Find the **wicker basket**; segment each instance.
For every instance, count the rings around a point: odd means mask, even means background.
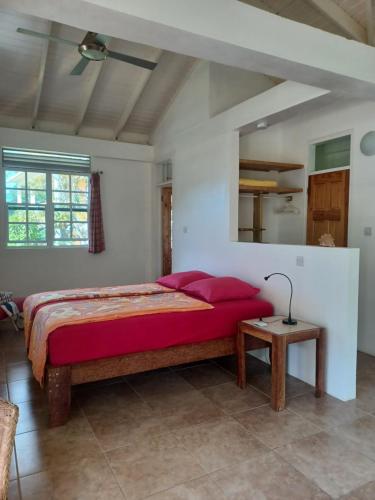
[[[12,404],[7,401],[0,399],[0,500],[6,500],[7,494],[9,475],[9,470],[15,434],[19,411],[17,406]]]

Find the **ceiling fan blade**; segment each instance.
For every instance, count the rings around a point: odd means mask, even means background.
[[[62,43],[72,46],[76,47],[80,45],[75,42],[58,37],[51,35],[43,33],[41,33],[26,29],[22,28],[17,28],[17,32],[27,35],[50,40],[55,42]]]
[[[97,33],[95,38],[98,43],[104,45],[106,47],[109,42],[111,38],[109,36],[98,33]]]
[[[132,64],[136,66],[151,70],[153,70],[157,65],[157,63],[150,61],[131,56],[119,53],[118,52],[108,51],[108,57]]]
[[[82,57],[80,61],[78,63],[73,69],[70,74],[71,75],[78,76],[82,74],[88,64],[89,64],[90,60],[84,57]]]

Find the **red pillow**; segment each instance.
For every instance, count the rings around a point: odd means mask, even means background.
[[[189,284],[196,281],[209,278],[213,278],[213,276],[201,271],[195,271],[191,271],[181,272],[175,273],[160,277],[156,282],[160,284],[170,288],[176,289],[180,289]]]
[[[260,290],[241,280],[233,277],[220,277],[214,278],[202,279],[189,284],[183,287],[182,291],[199,298],[210,303],[233,300],[244,299],[250,299],[256,296],[260,291]]]

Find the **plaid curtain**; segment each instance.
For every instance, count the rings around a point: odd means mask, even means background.
[[[101,206],[100,183],[100,174],[96,172],[91,174],[90,183],[91,188],[90,201],[89,228],[89,253],[102,253],[105,249],[105,245],[103,223]]]

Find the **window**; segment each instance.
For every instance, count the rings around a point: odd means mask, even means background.
[[[315,159],[314,170],[317,171],[350,166],[350,152],[351,138],[350,134],[345,136],[339,137],[319,143],[314,145],[315,153]]]
[[[90,158],[85,156],[9,149],[3,149],[3,159],[5,202],[6,243],[7,247],[51,247],[88,245],[88,207]]]

